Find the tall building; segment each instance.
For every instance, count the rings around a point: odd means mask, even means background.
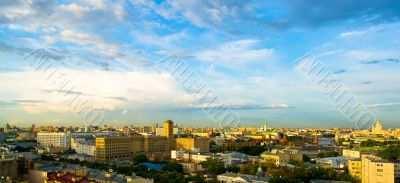
[[[376,122],[372,128],[372,133],[378,135],[383,135],[384,133],[383,127],[380,121],[379,120],[377,121]]]
[[[49,146],[64,147],[69,148],[70,146],[70,133],[68,132],[40,132],[38,133],[37,134],[37,142],[42,145],[45,146]]]
[[[172,138],[173,136],[173,122],[170,120],[165,120],[164,123],[164,136],[166,136],[168,138]]]
[[[194,148],[200,149],[199,150],[200,154],[201,153],[210,151],[210,140],[207,138],[177,138],[176,141],[176,149],[179,150],[190,150]]]
[[[173,132],[173,122],[170,120],[165,120],[164,123],[164,135],[167,139],[168,147],[168,151],[170,151],[174,149],[175,149],[174,137]]]

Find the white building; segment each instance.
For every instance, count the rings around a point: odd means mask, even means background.
[[[78,142],[76,143],[76,147],[75,149],[76,153],[81,154],[83,154],[91,156],[95,156],[96,152],[96,145],[92,143],[82,142]]]
[[[37,134],[37,142],[42,145],[45,146],[49,146],[64,147],[69,148],[70,146],[70,133],[68,132],[40,132],[38,133]]]
[[[265,176],[258,176],[243,174],[233,173],[229,173],[229,172],[217,176],[217,180],[220,182],[227,183],[268,183],[268,182],[270,178]]]
[[[347,164],[347,159],[348,158],[339,156],[340,157],[330,157],[318,159],[316,161],[317,166],[325,168],[332,168],[337,169],[344,168]]]

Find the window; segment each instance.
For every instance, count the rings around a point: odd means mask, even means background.
[[[383,172],[383,169],[377,169],[377,172]]]

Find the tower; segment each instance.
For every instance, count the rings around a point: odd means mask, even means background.
[[[173,123],[172,121],[167,119],[167,120],[164,121],[164,136],[167,137],[168,145],[168,152],[169,152],[174,149],[175,149],[174,147],[173,130]]]
[[[384,134],[384,131],[381,123],[379,120],[377,121],[376,122],[372,128],[372,133],[375,134]]]
[[[165,120],[164,123],[164,136],[166,136],[168,138],[172,138],[173,136],[173,122],[170,120]]]
[[[314,138],[314,139],[313,143],[317,145],[318,145],[319,141],[317,133]]]

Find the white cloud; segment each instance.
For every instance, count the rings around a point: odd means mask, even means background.
[[[72,3],[70,4],[65,5],[65,4],[60,5],[60,9],[63,10],[67,11],[73,14],[77,17],[80,18],[90,11],[90,8],[85,6],[79,5],[75,3]]]
[[[264,48],[256,49],[252,47],[257,44],[257,40],[244,39],[246,40],[242,40],[227,42],[220,45],[215,48],[205,50],[195,53],[195,57],[200,60],[210,62],[217,64],[228,66],[230,65],[234,65],[246,63],[254,61],[270,59],[274,53],[274,49],[270,49]]]
[[[186,37],[186,33],[187,32],[183,31],[176,33],[165,35],[161,36],[156,34],[152,32],[145,32],[145,33],[137,31],[132,31],[132,34],[134,38],[144,44],[149,44],[153,45],[166,49],[173,49],[175,43]]]
[[[21,108],[30,113],[47,113],[51,112],[60,113],[67,113],[71,112],[71,107],[66,104],[66,100],[70,97],[65,97],[65,93],[51,92],[42,92],[47,90],[52,91],[64,80],[68,80],[69,84],[64,90],[68,90],[74,87],[73,91],[81,92],[85,95],[81,95],[82,100],[87,100],[96,108],[107,110],[114,110],[119,109],[123,110],[136,109],[143,107],[156,108],[164,107],[168,108],[173,107],[182,107],[190,105],[193,101],[193,97],[189,94],[185,93],[178,88],[174,80],[169,74],[150,72],[128,72],[128,73],[104,71],[91,71],[91,72],[66,69],[59,69],[54,77],[47,82],[44,80],[50,75],[50,70],[48,73],[28,71],[0,73],[0,81],[2,84],[0,90],[9,92],[1,96],[0,100],[10,99],[21,100],[41,100],[46,101],[35,106],[21,106]],[[25,81],[22,83],[15,83],[15,81]],[[61,75],[59,79],[54,79]],[[122,98],[125,100],[118,100]]]
[[[393,107],[400,106],[400,103],[399,102],[396,102],[392,103],[385,103],[371,104],[367,105],[367,107],[374,108],[378,108],[389,107]]]

